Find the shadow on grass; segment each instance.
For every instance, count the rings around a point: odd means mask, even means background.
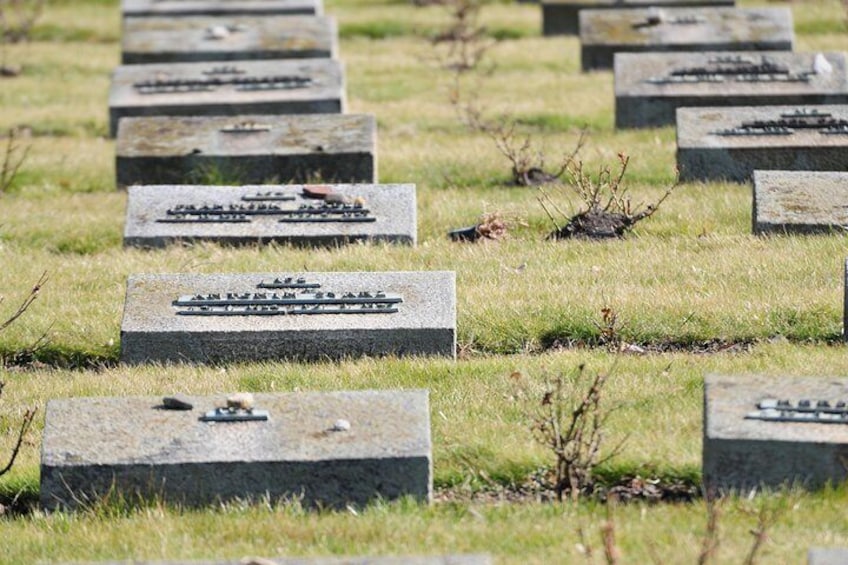
[[[16,349],[0,347],[0,367],[21,369],[21,370],[46,368],[80,370],[102,370],[118,365],[120,352],[119,347],[103,352],[93,352],[89,350],[75,349],[49,343],[38,346],[35,350],[29,349]]]

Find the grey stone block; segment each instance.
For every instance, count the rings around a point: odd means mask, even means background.
[[[122,64],[197,62],[204,61],[233,61],[265,59],[320,58],[335,57],[337,52],[337,27],[334,19],[320,16],[233,16],[149,17],[125,17],[123,23]]]
[[[655,7],[700,7],[735,6],[735,0],[542,0],[543,35],[579,35],[579,11],[586,9],[611,9]]]
[[[121,330],[121,361],[128,363],[161,362],[186,362],[213,363],[285,359],[315,360],[336,359],[366,355],[438,355],[454,357],[456,348],[456,301],[454,272],[429,272],[219,274],[213,275],[184,274],[134,275],[129,278]],[[294,288],[289,285],[267,284],[285,278],[302,279],[315,288]],[[268,298],[297,298],[294,306],[267,306],[281,301],[259,300],[255,293],[264,293]],[[334,293],[336,301],[349,293],[354,294],[353,302],[368,304],[327,305],[327,301]],[[233,306],[218,306],[219,302],[207,300],[214,293]],[[365,292],[373,297],[382,290],[388,298],[361,298]],[[319,306],[302,306],[302,300],[313,299]],[[261,306],[252,309],[244,306],[247,300]],[[310,295],[323,293],[324,301]]]
[[[456,554],[456,555],[422,556],[341,557],[287,558],[262,559],[266,562],[278,565],[491,565],[493,562],[490,556],[485,554]],[[202,561],[133,562],[133,565],[244,565],[246,560],[217,560],[207,561]],[[125,562],[108,562],[101,565],[121,565]]]
[[[842,234],[848,225],[848,173],[803,171],[754,171],[753,207],[753,230],[754,234],[775,233],[828,233],[837,230]]]
[[[675,112],[678,107],[787,105],[792,104],[842,104],[848,102],[848,78],[844,53],[743,52],[729,53],[725,52],[687,53],[616,53],[614,70],[616,115],[616,127],[623,128],[666,126],[675,123]],[[830,65],[829,72],[813,70],[817,56],[822,70]]]
[[[306,115],[245,115],[230,117],[145,117],[120,119],[116,144],[116,165],[117,185],[121,187],[138,184],[259,184],[302,183],[317,180],[333,183],[377,183],[376,124],[373,115],[310,114]]]
[[[205,186],[185,185],[174,186],[162,185],[129,187],[124,243],[129,246],[160,247],[179,241],[213,241],[232,244],[280,242],[311,246],[335,245],[358,241],[382,241],[415,245],[417,216],[415,184],[355,185],[331,185],[333,193],[345,197],[347,203],[335,204],[309,198],[304,195],[302,185]],[[299,214],[304,207],[310,208]]]
[[[759,376],[733,377],[710,375],[705,378],[704,436],[703,449],[703,480],[708,492],[719,493],[732,491],[741,492],[760,487],[778,488],[784,485],[799,485],[808,488],[818,488],[829,482],[836,484],[845,480],[848,476],[844,462],[848,456],[848,426],[842,423],[787,422],[746,419],[747,415],[758,411],[757,402],[769,400],[828,400],[833,407],[839,399],[848,401],[848,378],[792,378]]]
[[[677,131],[677,164],[683,181],[700,181],[722,180],[745,182],[752,178],[754,170],[848,171],[848,135],[844,130],[848,112],[848,105],[817,105],[812,106],[713,107],[701,108],[678,108],[676,113]]]
[[[791,11],[787,8],[665,8],[660,11],[642,8],[638,9],[580,10],[581,63],[583,70],[611,69],[615,52],[718,51],[792,51],[794,35]]]
[[[190,411],[163,410],[160,397],[72,398],[47,402],[41,462],[41,501],[45,508],[75,507],[111,493],[119,493],[131,501],[137,496],[192,506],[236,499],[291,498],[302,496],[304,505],[335,507],[366,503],[378,497],[389,500],[408,495],[429,502],[432,491],[432,454],[427,390],[257,394],[255,408],[269,412],[267,421],[205,422],[199,418],[225,404],[226,396],[189,397],[195,408]],[[347,431],[333,431],[336,419],[348,420],[350,427]]]
[[[848,549],[844,548],[811,548],[808,552],[808,565],[845,565],[848,561]]]
[[[127,16],[162,16],[177,17],[199,15],[211,16],[234,15],[321,15],[323,11],[323,5],[322,0],[122,0],[122,15]]]
[[[234,116],[242,114],[328,114],[344,112],[345,100],[344,73],[340,62],[332,59],[240,61],[232,64],[208,63],[190,63],[131,65],[118,67],[113,73],[109,97],[110,119],[110,135],[116,135],[119,118],[146,116]]]

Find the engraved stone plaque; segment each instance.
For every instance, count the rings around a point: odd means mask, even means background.
[[[269,413],[266,420],[221,422],[203,421],[202,416],[226,403],[226,395],[189,397],[193,410],[166,410],[160,397],[70,398],[47,402],[41,464],[41,503],[48,508],[71,508],[117,492],[130,501],[154,498],[181,505],[200,506],[238,499],[254,500],[269,497],[271,501],[301,496],[305,506],[344,507],[349,504],[362,505],[377,498],[392,499],[407,496],[429,502],[432,491],[432,454],[427,390],[255,394],[256,406]],[[349,424],[345,430],[333,424],[341,418]]]
[[[754,170],[848,171],[848,105],[819,105],[815,106],[790,106],[677,108],[677,162],[682,180],[727,180],[741,182],[751,180]]]
[[[848,400],[848,378],[799,378],[755,376],[740,376],[734,377],[710,375],[705,380],[705,391],[703,472],[705,488],[719,492],[735,491],[745,493],[752,488],[771,487],[796,484],[810,488],[818,488],[830,481],[837,485],[848,477],[844,462],[848,456],[848,423],[813,417],[810,410],[827,413],[820,405],[826,403],[831,411],[839,411],[838,405]],[[787,419],[761,419],[756,416],[767,410],[787,413]],[[787,409],[768,408],[772,405],[792,407]],[[817,407],[805,411],[804,405]]]
[[[188,63],[133,65],[119,66],[113,74],[109,98],[111,135],[116,135],[119,118],[146,116],[229,116],[243,114],[303,114],[308,113],[327,114],[344,112],[345,101],[343,69],[341,63],[333,59],[240,61],[235,63]]]
[[[742,52],[687,53],[616,53],[615,60],[616,127],[621,128],[665,126],[675,123],[675,111],[677,107],[786,105],[795,104],[842,104],[848,102],[848,80],[844,53]]]
[[[580,14],[581,61],[583,70],[612,69],[614,54],[618,52],[717,51],[792,51],[794,34],[790,8],[638,8],[640,9],[582,10]]]
[[[579,11],[587,9],[610,9],[656,7],[701,7],[734,6],[735,0],[542,0],[543,35],[579,35]]]
[[[124,242],[128,246],[160,247],[178,241],[213,241],[232,244],[259,243],[272,241],[310,246],[327,246],[359,241],[391,242],[415,245],[416,239],[416,208],[415,185],[407,184],[373,185],[330,185],[334,197],[329,201],[307,197],[302,185],[197,186],[193,185],[166,186],[129,186]]]
[[[432,355],[455,356],[455,277],[453,272],[388,272],[384,273],[287,273],[196,275],[191,274],[137,275],[129,277],[121,334],[121,360],[128,363],[161,362],[186,362],[211,363],[284,359],[322,360],[371,355]]]
[[[116,145],[116,173],[118,187],[134,184],[219,184],[223,185],[301,183],[317,179],[333,183],[377,183],[376,132],[375,118],[370,115],[328,114],[281,115],[251,115],[227,117],[145,117],[120,119]]]
[[[199,15],[209,16],[238,15],[321,15],[323,11],[323,4],[321,0],[122,0],[122,12],[124,16],[164,16],[177,17]]]
[[[214,61],[234,61],[264,59],[322,58],[335,57],[337,52],[337,27],[334,19],[318,16],[194,16],[190,17],[124,17],[122,44],[122,63],[127,64]]]
[[[774,233],[844,233],[848,226],[848,173],[805,171],[754,171],[753,212],[753,230],[755,234]]]

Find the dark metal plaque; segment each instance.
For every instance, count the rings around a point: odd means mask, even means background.
[[[826,400],[812,400],[804,399],[796,401],[786,400],[768,399],[757,403],[758,410],[746,414],[745,418],[775,422],[808,423],[835,423],[848,424],[848,404],[841,400],[833,402]]]
[[[836,118],[830,113],[816,110],[797,109],[792,112],[780,114],[779,119],[767,120],[755,120],[742,122],[741,126],[716,131],[715,134],[725,136],[791,135],[800,130],[814,130],[821,134],[848,134],[848,120]]]
[[[742,82],[801,82],[808,83],[815,74],[814,70],[796,71],[791,70],[788,65],[779,64],[764,56],[759,59],[737,55],[712,57],[704,66],[683,67],[672,70],[668,75],[646,79],[647,83],[658,84],[704,83],[721,83],[729,81]]]

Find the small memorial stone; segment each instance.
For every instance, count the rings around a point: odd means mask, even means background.
[[[808,552],[808,558],[807,565],[845,565],[848,561],[848,548],[811,548]]]
[[[749,489],[798,485],[809,488],[819,488],[831,481],[835,486],[845,480],[848,475],[844,462],[848,454],[848,378],[782,378],[759,376],[733,377],[711,375],[706,377],[703,456],[703,478],[707,492],[721,493],[732,491],[747,493]]]
[[[160,247],[179,241],[213,241],[233,244],[256,243],[275,241],[307,246],[336,245],[358,241],[376,241],[415,245],[417,237],[416,185],[355,185],[248,185],[244,186],[162,185],[129,187],[124,242],[127,246]],[[334,192],[318,198],[307,195],[323,187]]]
[[[116,491],[132,502],[138,497],[160,499],[170,503],[197,506],[239,499],[253,500],[268,497],[271,501],[302,496],[304,505],[343,508],[349,504],[362,505],[377,498],[388,500],[409,496],[429,503],[432,491],[432,453],[427,390],[256,394],[256,407],[245,410],[222,409],[224,397],[212,396],[190,397],[197,411],[171,411],[157,409],[158,399],[146,397],[95,398],[69,398],[47,402],[41,461],[41,502],[47,509],[75,507]],[[344,413],[352,429],[342,434],[328,432],[327,415]]]
[[[332,183],[376,183],[376,125],[373,115],[305,114],[287,116],[259,115],[191,117],[145,117],[120,119],[116,144],[116,163],[117,185],[123,187],[135,184],[257,184],[304,183],[316,178]]]
[[[236,61],[261,59],[326,58],[335,57],[337,52],[337,30],[335,19],[319,16],[198,16],[194,17],[128,17],[124,19],[122,46],[122,64],[216,61]]]
[[[755,234],[776,233],[828,233],[835,232],[844,233],[848,226],[848,173],[804,171],[754,171],[753,209],[753,230]]]
[[[182,395],[177,395],[175,396],[168,396],[163,398],[163,408],[171,410],[192,410],[193,406],[188,398]]]
[[[612,69],[614,54],[618,52],[717,51],[792,51],[794,35],[791,11],[787,8],[641,8],[633,9],[581,10],[580,15],[581,61],[583,70]]]
[[[437,355],[454,357],[456,350],[456,305],[454,272],[421,272],[242,274],[199,275],[193,274],[136,275],[129,277],[121,333],[121,361],[128,363],[165,362],[212,363],[288,359],[312,360],[337,359],[367,355]]]
[[[204,16],[244,15],[321,15],[323,11],[323,4],[321,0],[122,0],[122,15],[127,16],[165,16],[174,17],[203,15]]]
[[[816,106],[786,106],[677,108],[677,163],[682,181],[726,180],[739,182],[750,181],[754,170],[848,171],[848,105],[820,105]]]
[[[236,116],[242,114],[322,114],[343,113],[345,104],[344,79],[341,63],[332,59],[240,61],[235,63],[189,63],[130,65],[118,67],[113,74],[109,98],[111,136],[115,136],[120,118],[144,116]]]
[[[543,35],[579,35],[579,11],[587,9],[609,9],[659,7],[698,7],[735,6],[735,0],[542,0]]]
[[[664,126],[675,123],[675,112],[677,107],[786,105],[795,104],[842,104],[848,102],[848,82],[845,53],[741,52],[686,53],[616,53],[614,71],[615,83],[616,127],[623,128]]]

